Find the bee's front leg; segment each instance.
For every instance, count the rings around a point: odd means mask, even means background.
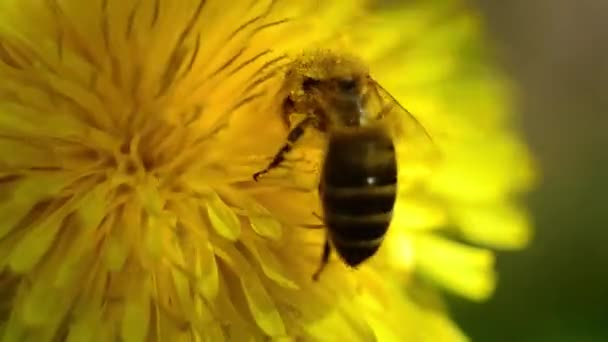
[[[319,267],[313,275],[312,277],[313,281],[318,281],[320,275],[327,265],[328,265],[331,254],[331,247],[328,239],[326,238],[323,248],[323,250]]]
[[[293,146],[303,135],[307,127],[313,122],[312,118],[308,117],[299,123],[289,132],[286,143],[282,146],[280,150],[276,153],[274,157],[267,167],[253,175],[253,179],[257,182],[259,177],[267,173],[271,170],[279,166],[285,159],[285,155],[291,150]]]

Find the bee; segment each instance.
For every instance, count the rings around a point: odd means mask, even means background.
[[[415,133],[427,140],[431,140],[424,127],[383,88],[371,77],[363,62],[357,58],[328,51],[315,51],[296,58],[286,69],[282,92],[282,118],[287,127],[291,127],[285,143],[266,167],[252,176],[255,181],[282,163],[288,153],[308,129],[314,129],[322,133],[326,139],[318,191],[323,212],[321,217],[326,233],[319,269],[312,275],[316,281],[329,261],[332,250],[335,250],[344,263],[354,268],[370,258],[379,250],[390,224],[397,195],[398,164],[396,154],[394,121],[391,117],[406,121]],[[292,125],[290,118],[297,113],[304,117],[296,124]]]

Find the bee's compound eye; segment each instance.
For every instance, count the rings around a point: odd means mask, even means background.
[[[309,77],[305,77],[302,83],[302,88],[304,91],[308,91],[312,89],[313,87],[317,86],[320,82],[319,80]]]
[[[349,92],[356,90],[357,86],[357,84],[355,80],[351,79],[342,79],[337,81],[338,86],[342,91]]]

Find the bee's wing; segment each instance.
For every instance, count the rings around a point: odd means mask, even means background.
[[[376,117],[381,120],[389,120],[391,124],[396,126],[392,127],[397,135],[404,135],[395,138],[417,139],[426,140],[428,144],[434,144],[432,136],[414,115],[409,112],[406,108],[376,81],[370,78],[369,81],[370,89],[370,93],[368,101],[368,110],[377,113]]]
[[[431,134],[413,114],[409,112],[406,108],[376,81],[369,77],[369,87],[368,98],[366,102],[366,106],[370,112],[377,113],[377,118],[387,123],[395,140],[400,165],[404,166],[408,165],[417,169],[421,166],[425,168],[436,164],[440,157],[440,151]]]

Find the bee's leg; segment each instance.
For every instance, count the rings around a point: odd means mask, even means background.
[[[312,277],[313,281],[318,281],[320,275],[325,268],[329,262],[330,257],[331,253],[331,247],[327,238],[324,243],[323,250],[320,265],[316,272],[314,273]]]
[[[321,223],[322,224],[305,224],[297,225],[300,227],[308,229],[324,229],[326,227],[325,224]]]
[[[319,219],[320,223],[314,224],[300,224],[299,227],[301,227],[309,229],[321,229],[326,228],[326,226],[322,217],[318,214],[314,212],[312,212],[312,215]]]
[[[322,216],[313,211],[312,214],[314,216],[318,219],[323,222],[324,220]]]
[[[294,144],[301,138],[305,131],[306,127],[312,123],[312,118],[306,118],[299,123],[289,132],[286,143],[282,146],[280,150],[276,153],[273,159],[268,165],[267,167],[253,175],[253,178],[256,182],[260,176],[267,173],[271,170],[277,167],[285,160],[285,156],[292,148]]]

